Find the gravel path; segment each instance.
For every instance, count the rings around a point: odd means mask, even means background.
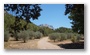
[[[48,42],[49,38],[47,37],[45,37],[41,39],[38,41],[38,49],[64,49],[62,48],[61,48],[58,46]]]

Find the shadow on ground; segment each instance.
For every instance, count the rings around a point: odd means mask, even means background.
[[[80,42],[78,43],[74,43],[62,44],[58,44],[58,46],[59,46],[66,49],[84,49],[84,42]]]

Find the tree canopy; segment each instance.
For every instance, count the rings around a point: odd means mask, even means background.
[[[81,34],[84,34],[84,4],[67,4],[66,3],[65,8],[66,6],[65,15],[69,14],[70,21],[71,20],[73,21],[71,23],[74,25],[72,27],[73,31]]]
[[[60,28],[55,29],[55,32],[64,33],[72,33],[73,32],[72,29],[63,27],[58,27]]]
[[[40,4],[4,4],[4,10],[14,12],[14,13],[16,17],[25,19],[27,22],[30,22],[31,17],[34,21],[34,19],[38,19],[38,18],[40,15],[40,11],[42,10],[39,5]]]

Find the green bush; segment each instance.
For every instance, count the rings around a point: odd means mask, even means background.
[[[22,32],[18,33],[18,37],[22,39],[24,42],[25,44],[28,39],[29,39],[29,35],[27,31],[20,31]]]
[[[67,39],[67,35],[64,33],[53,33],[49,35],[49,37],[52,41],[53,39],[55,43],[55,40],[62,41]]]
[[[60,33],[56,33],[57,35],[57,40],[60,41],[61,41],[61,38]]]
[[[49,36],[50,39],[53,40],[54,40],[54,43],[55,41],[59,36],[59,34],[55,33],[51,33]]]
[[[71,41],[74,42],[72,43],[79,42],[80,38],[81,38],[80,34],[74,33],[74,36],[71,37]]]
[[[67,33],[67,39],[72,39],[70,38],[74,36],[74,34],[73,33]]]
[[[13,35],[16,41],[18,41],[19,38],[18,33],[18,32],[15,33],[14,31]]]
[[[28,30],[27,32],[29,35],[29,39],[34,39],[34,31],[32,31]]]
[[[73,43],[77,42],[77,36],[73,36],[71,39],[71,40]]]
[[[9,31],[5,31],[4,34],[4,41],[7,42],[8,42],[10,35],[9,36]]]
[[[18,39],[22,39],[22,32],[21,30],[18,34],[17,32],[17,35]]]
[[[35,32],[34,36],[36,39],[40,39],[42,37],[42,33],[41,33],[37,31],[38,32]]]
[[[61,42],[62,41],[67,39],[67,35],[63,33],[60,33],[61,38]]]
[[[76,33],[51,33],[49,36],[49,37],[52,41],[53,39],[55,43],[55,40],[61,41],[69,39],[71,39],[71,40],[73,43],[78,42],[79,42],[80,38],[81,40],[81,35]],[[83,36],[82,35],[82,37],[83,37]]]

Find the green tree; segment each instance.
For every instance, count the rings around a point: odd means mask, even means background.
[[[56,29],[55,28],[55,32],[64,33],[72,33],[73,32],[72,29],[64,27],[60,27]]]
[[[6,12],[4,11],[5,12],[4,15],[4,30],[8,30],[10,33],[11,30],[10,26],[14,24],[15,20],[15,17],[14,17]]]
[[[51,33],[54,32],[54,30],[47,27],[41,26],[43,27],[39,27],[39,31],[45,36],[49,36],[47,35]]]
[[[20,18],[25,19],[26,23],[27,22],[24,27],[26,31],[27,29],[27,27],[28,23],[32,22],[30,21],[31,17],[34,21],[34,19],[38,19],[38,18],[40,15],[40,11],[42,10],[39,5],[40,4],[4,4],[4,10],[6,11],[10,11],[14,13],[16,17],[15,20],[14,25],[12,25],[12,28],[14,28],[14,31],[16,35],[17,36],[17,31],[20,30],[21,23],[20,22]],[[18,36],[17,38],[16,36],[16,40],[18,40]]]
[[[73,21],[71,23],[74,25],[72,27],[73,31],[81,34],[84,34],[84,4],[67,4],[66,3],[65,8],[66,6],[65,15],[69,14],[70,21],[71,20]]]
[[[54,43],[55,41],[58,37],[59,35],[56,33],[51,33],[50,35],[49,33],[49,38],[52,40],[54,40]]]

